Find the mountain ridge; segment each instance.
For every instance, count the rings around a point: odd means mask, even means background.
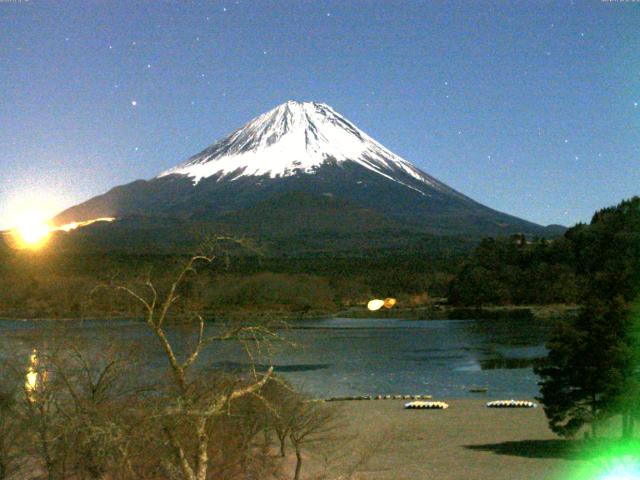
[[[267,176],[271,178],[289,176],[299,173],[312,173],[327,160],[333,160],[339,164],[345,161],[355,162],[393,181],[393,171],[399,169],[432,187],[445,189],[458,193],[415,167],[374,140],[325,103],[299,102],[290,100],[255,118],[226,137],[191,157],[187,161],[160,174],[157,178],[173,174],[188,175],[196,184],[203,178],[215,176],[220,180],[235,180],[242,176]]]
[[[149,180],[140,180],[119,186],[62,212],[53,219],[58,224],[107,216],[121,218],[130,216],[178,218],[182,221],[209,222],[213,225],[232,224],[235,213],[245,226],[255,223],[249,230],[255,233],[266,230],[261,225],[269,215],[263,205],[270,205],[282,215],[286,215],[287,194],[304,191],[308,209],[291,208],[293,219],[289,223],[274,219],[267,230],[274,232],[280,222],[288,228],[283,234],[291,234],[297,221],[308,226],[321,225],[326,233],[331,211],[335,206],[322,200],[323,196],[346,202],[346,208],[353,210],[351,219],[359,209],[368,216],[377,215],[391,225],[402,225],[431,235],[462,235],[476,238],[521,233],[532,236],[552,236],[562,233],[558,227],[547,228],[485,206],[446,185],[384,147],[326,104],[288,101],[264,113],[187,160]],[[353,234],[360,236],[362,229],[377,229],[382,222],[369,221],[369,226],[364,222],[353,222]],[[322,222],[305,221],[305,215],[320,215]],[[335,225],[336,231],[344,232],[345,225]]]

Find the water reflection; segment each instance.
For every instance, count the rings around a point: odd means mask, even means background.
[[[485,359],[480,361],[481,368],[484,370],[505,369],[510,369],[531,368],[542,358],[506,358],[495,358]]]
[[[37,372],[38,363],[37,350],[34,348],[29,358],[30,358],[29,365],[25,377],[25,383],[24,387],[27,393],[27,397],[31,402],[35,401],[35,393],[38,386],[38,370]]]
[[[284,365],[254,364],[247,362],[220,361],[211,363],[209,368],[216,369],[220,369],[226,371],[248,371],[252,367],[259,371],[266,371],[273,365],[275,373],[290,372],[303,372],[320,370],[329,368],[332,364],[300,364]]]
[[[532,397],[538,393],[537,378],[530,367],[536,359],[545,355],[544,343],[548,325],[530,320],[497,320],[489,321],[461,320],[427,321],[380,319],[335,319],[299,322],[279,332],[287,340],[255,360],[262,368],[274,364],[278,373],[317,396],[331,396],[412,393],[429,394],[439,397],[469,397],[468,388],[475,385],[487,385],[490,395],[516,397]],[[47,331],[47,323],[1,321],[0,327],[3,343],[0,347],[0,355],[5,355],[19,344],[28,345],[29,351],[33,345],[42,345],[58,336],[96,350],[115,343],[139,350],[147,367],[159,372],[166,368],[166,361],[158,344],[143,325],[135,321],[99,321],[67,322],[64,334]],[[207,371],[218,369],[244,369],[248,366],[246,353],[234,342],[213,343],[201,356],[199,366]],[[185,329],[172,332],[172,339],[178,344],[189,345],[193,340],[192,331]],[[208,334],[213,335],[219,327],[208,325]]]

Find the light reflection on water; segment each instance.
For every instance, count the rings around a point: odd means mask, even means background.
[[[428,394],[443,398],[478,396],[467,391],[472,386],[488,387],[487,398],[512,397],[530,398],[538,394],[537,379],[532,370],[532,360],[545,355],[544,343],[548,325],[530,320],[458,320],[428,321],[381,319],[336,319],[294,322],[289,329],[280,332],[291,344],[276,345],[272,356],[258,360],[263,368],[271,362],[276,366],[276,371],[313,395],[322,396],[393,394]],[[64,336],[96,349],[110,342],[135,345],[144,352],[145,364],[159,371],[165,367],[165,360],[155,340],[140,322],[128,320],[66,322]],[[33,348],[33,338],[45,343],[51,334],[47,328],[49,322],[0,320],[0,332],[4,342],[0,346],[0,356],[5,356],[12,347],[19,343],[24,348]],[[235,343],[217,343],[203,352],[198,364],[211,369],[243,369],[246,365],[246,356]],[[172,335],[178,345],[188,345],[192,337],[183,330]],[[216,327],[208,325],[212,334]]]

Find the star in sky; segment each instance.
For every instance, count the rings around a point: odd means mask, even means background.
[[[326,102],[349,117],[358,115],[357,104],[368,109],[356,120],[381,142],[400,149],[408,160],[422,161],[422,134],[409,127],[393,145],[383,135],[405,125],[405,105],[415,106],[425,118],[424,129],[430,131],[429,158],[479,158],[472,176],[449,169],[444,160],[423,166],[427,171],[479,200],[492,189],[470,179],[484,174],[481,164],[506,165],[527,135],[537,141],[518,163],[538,175],[540,164],[551,163],[567,178],[583,163],[593,161],[619,175],[618,189],[605,189],[588,196],[572,215],[588,217],[593,209],[637,192],[632,161],[636,147],[630,134],[615,137],[620,144],[610,149],[611,140],[598,135],[610,120],[622,131],[630,116],[640,120],[640,95],[625,89],[597,89],[597,82],[583,82],[584,76],[599,71],[604,51],[615,46],[621,32],[635,46],[636,38],[621,9],[607,8],[595,13],[598,1],[571,15],[543,7],[530,20],[515,7],[494,8],[511,22],[478,22],[478,30],[495,48],[475,49],[465,21],[454,16],[446,25],[432,24],[429,29],[418,28],[442,7],[419,6],[400,9],[380,5],[370,13],[351,6],[351,2],[338,2],[339,10],[314,2],[282,11],[265,4],[227,0],[206,6],[185,3],[185,15],[172,18],[178,10],[153,4],[138,10],[134,4],[112,9],[113,16],[87,15],[84,25],[76,25],[73,15],[50,15],[55,43],[35,34],[40,25],[27,18],[11,26],[33,45],[15,45],[9,51],[16,73],[0,79],[26,94],[10,96],[8,110],[20,126],[31,122],[19,116],[69,98],[88,103],[77,111],[84,114],[106,106],[89,103],[111,83],[114,115],[121,115],[113,125],[131,122],[131,130],[156,122],[156,108],[161,105],[164,111],[185,106],[208,122],[192,144],[173,146],[163,163],[147,146],[135,153],[146,161],[135,164],[136,171],[123,171],[94,187],[98,190],[128,181],[131,176],[147,176],[168,166],[169,158],[178,158],[208,141],[202,132],[222,132],[292,95]],[[379,75],[363,83],[357,62],[335,62],[347,39],[334,35],[333,16],[354,21],[348,37],[349,55],[357,55]],[[463,111],[459,108],[479,92],[484,98],[503,97],[495,122],[504,117],[517,128],[496,133],[497,139],[486,141],[488,111],[485,100],[471,104]],[[501,83],[484,81],[489,64],[499,70],[498,75],[515,68],[526,82],[506,82],[514,95],[502,96]],[[631,81],[624,56],[611,55],[607,60],[612,66],[608,74],[616,82]],[[407,37],[417,46],[393,61],[411,75],[397,75],[379,52],[405,51]],[[370,48],[371,24],[382,25],[386,17],[393,17],[398,33],[376,35],[375,44],[381,48]],[[547,101],[584,105],[585,113],[567,123],[567,111],[561,108],[545,109]],[[188,115],[173,115],[158,125],[185,131],[196,127]],[[455,56],[435,48],[444,33],[465,45]],[[74,67],[83,77],[82,95],[77,95],[77,83],[67,81],[69,72],[49,65],[65,65],[78,59]],[[512,212],[539,222],[553,222],[550,215],[536,213],[533,202]],[[80,0],[70,0],[59,6],[38,1],[40,15],[67,9]],[[501,41],[517,33],[516,28],[529,27],[531,35],[509,45]],[[41,106],[35,99],[45,96],[49,82],[62,92]],[[397,98],[392,102],[379,102],[395,91],[409,88],[414,98]],[[336,70],[310,76],[307,61],[313,66],[329,64]],[[585,186],[567,181],[566,191],[549,194],[565,197]],[[269,59],[283,55],[279,48],[272,53],[268,48],[289,41],[284,57],[273,63]],[[224,64],[234,75],[215,75],[210,66]],[[53,77],[30,81],[29,69],[49,73]],[[304,59],[287,66],[287,78],[282,78],[282,62],[295,57]],[[511,208],[510,193],[491,206]],[[19,141],[10,158],[28,157]],[[485,8],[469,6],[471,17],[483,18]],[[628,114],[608,116],[612,101]],[[10,132],[0,130],[0,144],[11,145]],[[587,168],[575,174],[583,183],[591,180]],[[138,135],[130,135],[126,149],[132,153]],[[432,120],[434,107],[442,109],[442,120]],[[106,49],[108,55],[89,55],[84,51]],[[213,105],[216,114],[204,115],[204,105]],[[163,135],[161,128],[151,128],[144,134]],[[543,119],[543,129],[530,120],[533,116]],[[262,62],[247,62],[249,55],[259,59],[260,52],[264,57]],[[88,132],[87,142],[105,132]],[[77,137],[62,129],[55,135]],[[153,102],[143,105],[132,94]],[[562,214],[557,198],[549,201]],[[132,36],[140,36],[140,50]],[[549,78],[542,91],[534,90]],[[102,154],[106,159],[112,154],[107,148]],[[585,162],[575,150],[585,151]],[[532,93],[543,101],[531,102]],[[21,109],[18,101],[24,101],[28,108]],[[359,22],[368,14],[371,22]],[[47,131],[43,119],[39,129]],[[318,35],[304,35],[310,29]],[[162,71],[163,79],[153,78]],[[488,149],[493,153],[476,155]],[[25,93],[34,88],[35,96]],[[429,56],[419,54],[427,48]],[[101,31],[109,21],[108,31]]]

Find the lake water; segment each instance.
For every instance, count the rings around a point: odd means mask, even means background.
[[[334,319],[294,322],[289,329],[280,332],[288,343],[274,346],[274,351],[259,361],[275,365],[276,371],[316,397],[388,394],[429,394],[436,398],[532,398],[538,394],[537,378],[532,369],[532,360],[546,355],[544,344],[549,327],[546,323],[528,320],[461,320],[427,321],[384,319]],[[165,362],[155,340],[139,321],[102,321],[66,322],[66,336],[82,340],[97,349],[109,342],[135,345],[144,350],[147,364],[156,369],[164,368]],[[24,348],[35,346],[34,339],[48,336],[48,327],[54,322],[10,321],[0,321],[1,353],[6,353],[12,345],[19,344]],[[214,344],[199,358],[199,364],[207,368],[241,368],[247,364],[247,357],[235,343]],[[487,394],[469,393],[469,387],[488,387]],[[175,333],[175,341],[187,342],[189,337],[186,333]]]

